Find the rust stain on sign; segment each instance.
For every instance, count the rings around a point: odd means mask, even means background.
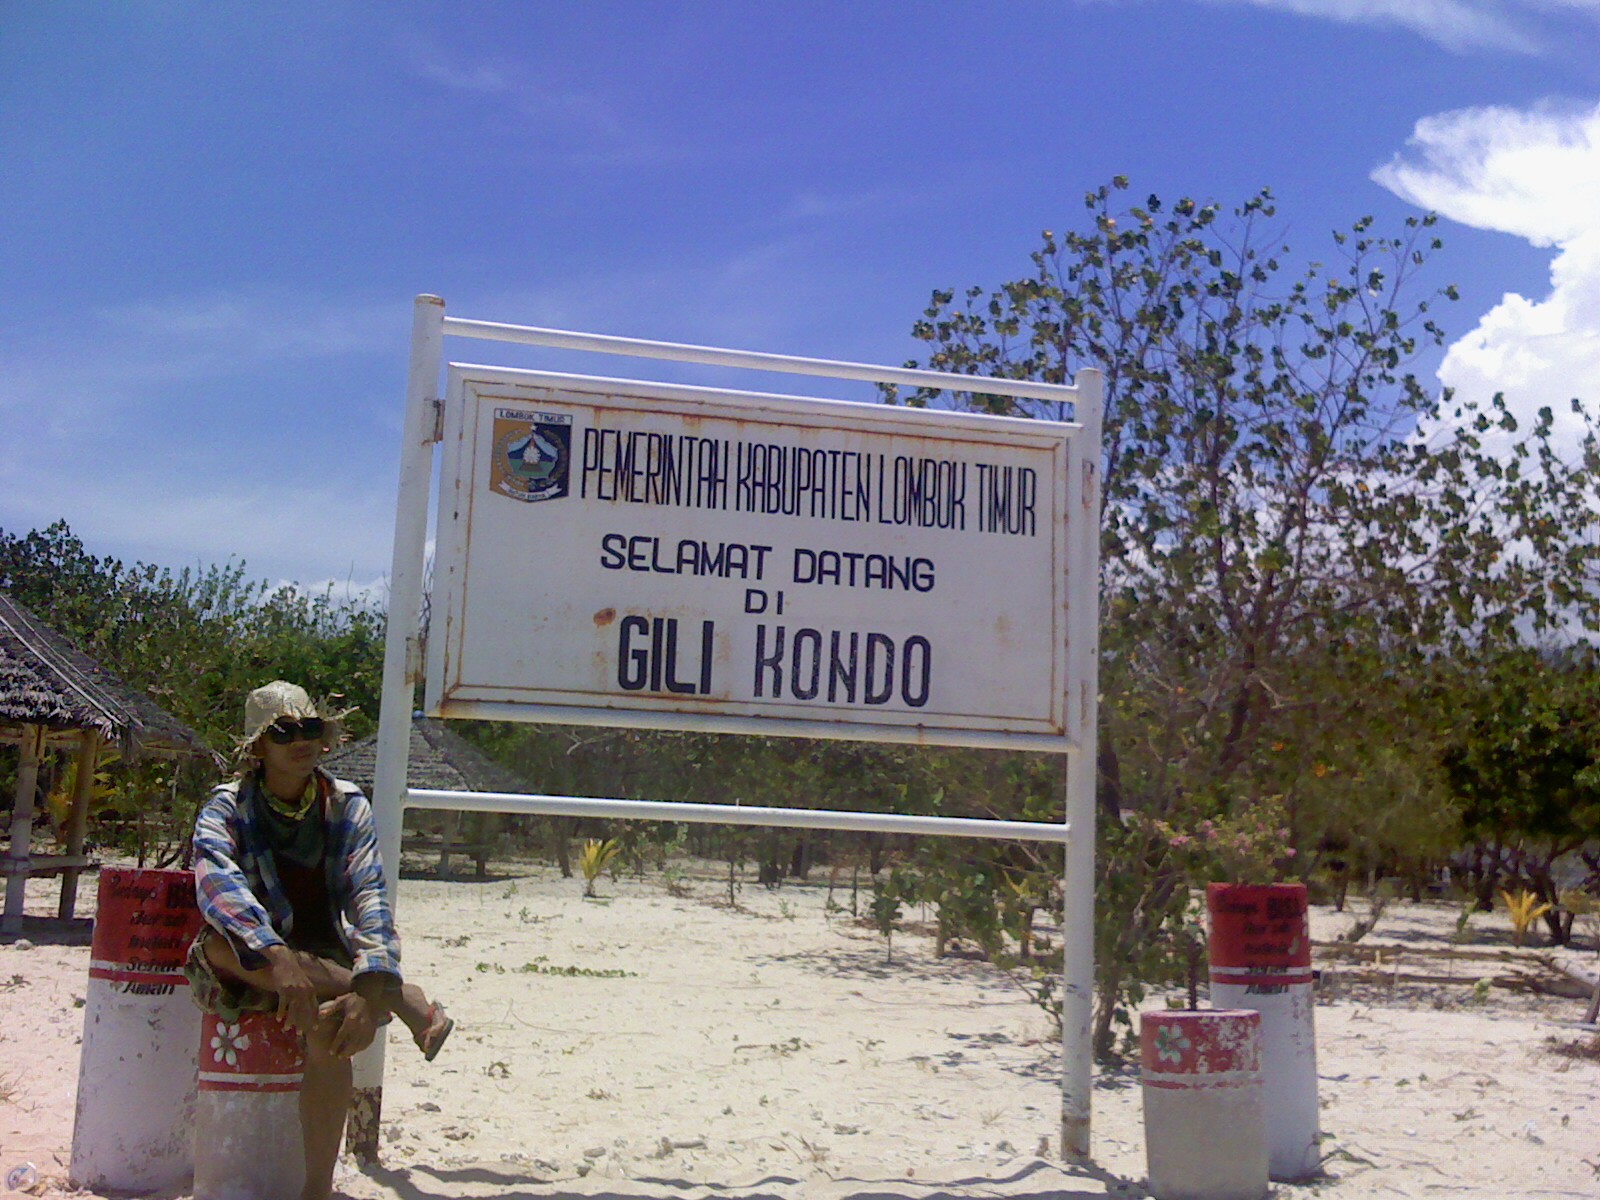
[[[615,621],[617,614],[616,608],[608,607],[595,612],[593,619],[594,623],[597,627],[603,628]]]

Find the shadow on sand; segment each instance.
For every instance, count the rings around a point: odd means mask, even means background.
[[[93,919],[86,917],[65,919],[24,916],[21,933],[0,935],[0,944],[10,944],[24,939],[36,945],[69,946],[91,946],[94,924]]]
[[[907,1176],[876,1179],[797,1177],[773,1174],[738,1185],[670,1177],[604,1178],[543,1177],[510,1164],[477,1164],[455,1168],[369,1166],[362,1173],[398,1200],[453,1200],[465,1196],[499,1197],[503,1200],[546,1200],[553,1197],[584,1197],[593,1200],[829,1200],[975,1200],[986,1197],[1003,1197],[1007,1200],[1096,1200],[1106,1196],[1129,1197],[1143,1195],[1143,1186],[1088,1164],[1063,1168],[1036,1158],[1008,1172],[926,1181]]]

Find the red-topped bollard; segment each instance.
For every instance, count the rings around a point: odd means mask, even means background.
[[[304,1064],[299,1035],[271,1014],[250,1012],[233,1021],[207,1012],[201,1025],[198,1112],[195,1128],[194,1200],[289,1200],[300,1195],[305,1177],[304,1153],[298,1104]]]
[[[192,1175],[192,1133],[196,1102],[195,1076],[200,1017],[182,969],[188,946],[201,925],[192,872],[106,868],[100,872],[85,1008],[69,1178],[78,1187],[143,1193],[186,1188]]]
[[[1260,1060],[1260,1015],[1252,1011],[1152,1011],[1141,1014],[1141,1065],[1149,1187],[1156,1200],[1259,1200],[1268,1194],[1267,1153]]]
[[[1210,884],[1207,889],[1211,1002],[1218,1007],[1255,1010],[1261,1014],[1262,1068],[1266,1108],[1270,1175],[1273,1180],[1296,1181],[1317,1173],[1320,1166],[1318,1096],[1315,1049],[1313,977],[1306,887],[1298,882],[1266,885]]]

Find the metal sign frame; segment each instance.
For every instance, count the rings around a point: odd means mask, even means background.
[[[382,859],[397,866],[405,807],[775,825],[1033,840],[1065,844],[1062,1006],[1062,1154],[1082,1161],[1089,1157],[1091,1114],[1096,711],[1098,682],[1098,575],[1102,382],[1099,371],[1085,370],[1068,386],[668,343],[446,317],[443,299],[423,294],[415,301],[395,524],[373,804]],[[1066,556],[1069,588],[1078,580],[1065,625],[1067,669],[1061,696],[1064,735],[1049,747],[1068,755],[1064,824],[922,818],[905,815],[662,803],[595,798],[407,790],[409,731],[415,685],[423,675],[420,628],[435,447],[444,434],[446,399],[439,394],[445,335],[772,372],[1071,402],[1079,435],[1066,440],[1067,505],[1075,509]],[[346,1143],[357,1156],[376,1156],[384,1055],[382,1038],[356,1058],[356,1090]],[[815,728],[778,730],[768,721],[762,731],[819,736]],[[391,869],[387,880],[392,904],[399,872]]]

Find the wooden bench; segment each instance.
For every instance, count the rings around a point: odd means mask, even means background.
[[[487,878],[487,858],[494,848],[492,843],[467,843],[445,842],[430,838],[407,838],[402,841],[402,852],[428,857],[437,856],[440,877],[450,878],[449,859],[458,855],[470,857],[474,860],[476,878]]]
[[[97,870],[101,863],[84,855],[35,855],[24,858],[16,858],[9,856],[0,856],[0,876],[8,876],[23,874],[30,876],[49,876],[58,875],[68,870]]]
[[[62,876],[61,890],[57,910],[59,919],[68,920],[74,916],[79,876],[86,871],[97,871],[101,865],[99,861],[81,854],[45,855],[33,854],[26,857],[0,856],[0,878],[9,881],[19,876],[26,878]],[[19,931],[22,914],[19,907],[15,912],[8,912],[8,932]]]

